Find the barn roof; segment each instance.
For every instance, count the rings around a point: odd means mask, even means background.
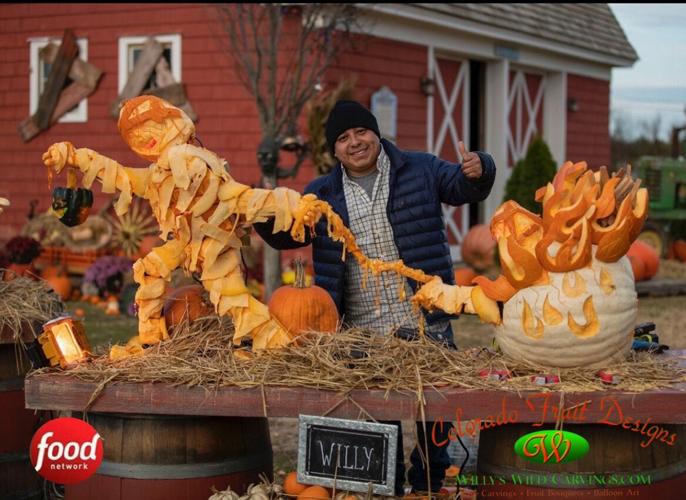
[[[431,4],[413,4],[420,8],[443,13],[452,17],[465,19],[539,37],[543,39],[559,42],[621,58],[637,61],[638,56],[608,4],[596,3],[547,3],[495,3]]]

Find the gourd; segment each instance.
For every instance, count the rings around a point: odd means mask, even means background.
[[[194,321],[198,318],[212,314],[214,310],[204,299],[204,288],[200,285],[188,285],[179,288],[168,294],[165,300],[162,311],[168,331],[170,331],[185,319],[190,323]]]

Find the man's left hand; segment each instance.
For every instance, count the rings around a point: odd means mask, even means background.
[[[459,151],[462,158],[462,164],[461,169],[465,176],[470,179],[479,179],[483,173],[483,169],[479,155],[475,153],[467,151],[462,140],[459,143]]]

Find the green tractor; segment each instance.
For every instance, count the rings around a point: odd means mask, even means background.
[[[672,158],[666,158],[647,156],[640,158],[634,168],[635,175],[643,180],[643,186],[647,187],[649,194],[649,213],[643,229],[638,238],[653,246],[657,249],[660,256],[664,257],[673,239],[686,236],[683,232],[686,228],[686,159],[679,153],[679,134],[685,127],[674,127],[672,131]]]

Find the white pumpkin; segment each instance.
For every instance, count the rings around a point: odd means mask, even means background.
[[[626,256],[613,263],[602,262],[595,259],[595,245],[591,264],[578,270],[564,273],[549,273],[550,283],[522,288],[504,304],[502,325],[496,326],[496,340],[503,352],[511,357],[546,366],[559,367],[600,367],[625,358],[630,350],[637,313],[637,296],[630,262]]]

